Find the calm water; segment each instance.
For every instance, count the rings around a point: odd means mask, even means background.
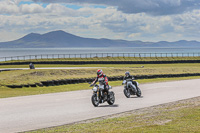
[[[200,48],[131,48],[126,47],[124,48],[6,48],[0,49],[0,57],[8,57],[15,56],[32,55],[51,54],[77,54],[96,53],[200,53]]]
[[[12,48],[0,49],[0,61],[17,60],[37,59],[54,58],[78,58],[99,57],[105,57],[109,56],[114,57],[122,56],[129,57],[163,57],[190,56],[200,56],[200,48],[138,48],[122,47],[120,48]],[[4,57],[11,57],[9,58],[2,58]],[[107,53],[113,53],[111,54],[105,54]],[[126,54],[128,53],[133,53],[131,54]]]

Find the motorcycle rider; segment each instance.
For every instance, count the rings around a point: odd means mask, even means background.
[[[35,69],[34,65],[32,64],[34,63],[30,63],[29,66],[30,69]]]
[[[104,90],[100,90],[102,95],[101,94],[102,100],[103,103],[104,93],[105,91],[108,95],[109,84],[108,86],[108,79],[106,75],[102,73],[104,72],[100,69],[98,69],[97,72],[97,77],[96,78],[90,86],[92,86],[97,82],[99,82],[97,81],[101,78],[103,81],[104,86]]]
[[[133,81],[134,77],[130,75],[130,73],[131,72],[127,71],[126,70],[125,75],[123,79],[124,80],[131,79],[132,80],[132,84],[133,84],[137,87],[136,88],[132,85],[131,85],[132,87],[135,91],[136,93],[138,91],[138,87],[136,81]],[[126,88],[126,85],[123,87]],[[124,84],[123,82],[122,85]]]

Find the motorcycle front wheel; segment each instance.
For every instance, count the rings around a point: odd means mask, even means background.
[[[109,98],[107,102],[109,105],[113,105],[115,101],[115,99],[114,92],[110,91],[112,92],[109,92]]]
[[[136,97],[141,97],[141,91],[139,87],[136,89],[138,90],[136,94],[138,96]]]
[[[93,105],[96,107],[99,105],[99,100],[97,100],[97,95],[93,94],[95,95],[92,95],[91,100]]]
[[[130,90],[128,89],[124,89],[124,95],[128,98],[130,98]]]

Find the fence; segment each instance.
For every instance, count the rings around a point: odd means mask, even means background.
[[[22,60],[30,60],[47,59],[61,59],[78,58],[100,58],[111,57],[109,58],[118,57],[139,57],[143,58],[148,57],[166,57],[164,58],[173,57],[200,57],[200,53],[87,53],[85,54],[50,54],[32,55],[15,56],[9,57],[0,57],[0,61],[5,61]]]

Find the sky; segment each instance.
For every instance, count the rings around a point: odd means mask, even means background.
[[[147,42],[150,41],[152,42],[165,41],[192,40],[200,41],[200,0],[0,0],[0,42],[11,41],[22,37],[30,33],[36,33],[43,34],[51,31],[60,30],[82,37],[93,38],[99,38],[118,39],[134,41],[135,40],[139,40]]]

